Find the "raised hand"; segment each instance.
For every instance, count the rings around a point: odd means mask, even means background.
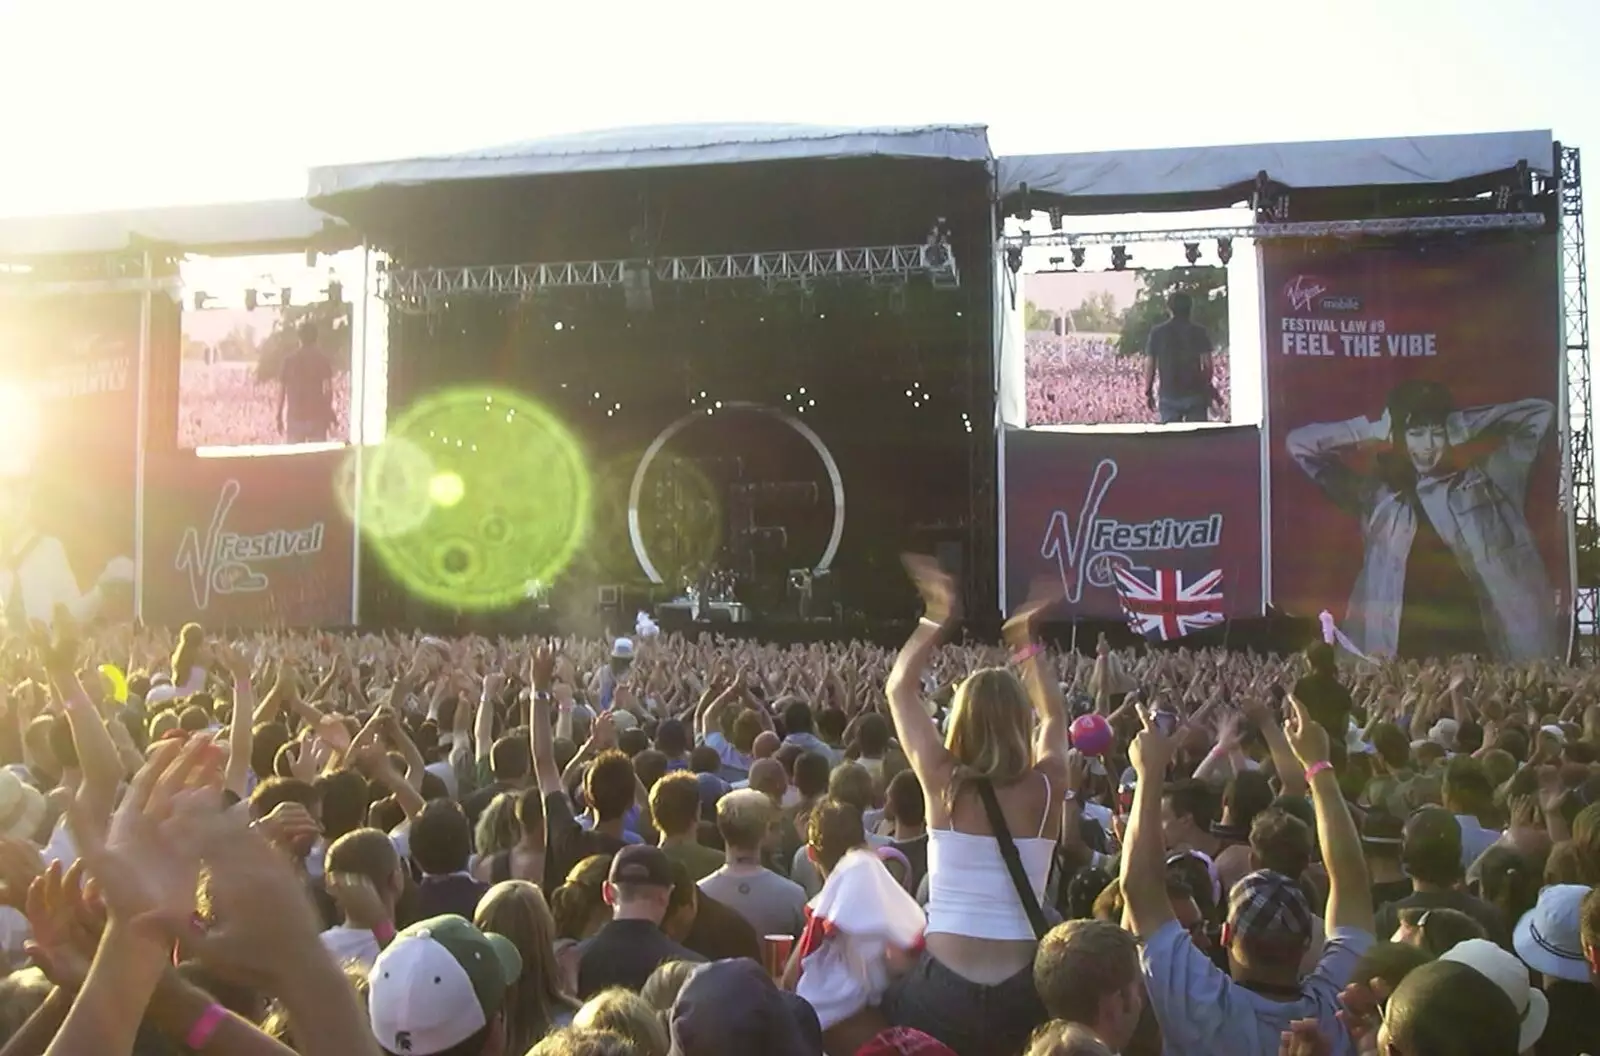
[[[59,862],[53,863],[45,873],[35,879],[28,892],[24,909],[32,935],[24,945],[24,952],[52,983],[73,992],[83,985],[96,952],[106,918],[105,907],[86,889],[81,858],[64,872]]]
[[[1174,739],[1161,732],[1147,709],[1141,706],[1138,713],[1144,727],[1131,744],[1129,754],[1130,762],[1142,780],[1147,775],[1164,775],[1172,762],[1175,748]]]
[[[0,904],[24,911],[32,884],[46,870],[40,852],[29,841],[0,836]]]
[[[946,627],[955,621],[959,612],[959,595],[953,579],[938,563],[936,559],[925,555],[905,554],[902,558],[902,562],[919,593],[924,605],[924,617],[941,627]]]
[[[1323,729],[1322,724],[1313,719],[1300,699],[1291,693],[1289,697],[1289,721],[1284,725],[1283,732],[1289,739],[1289,745],[1301,766],[1309,768],[1313,763],[1323,763],[1328,761],[1329,746],[1327,730]]]
[[[557,657],[548,645],[541,644],[534,650],[529,666],[529,682],[537,691],[548,691],[555,679]]]
[[[161,741],[134,779],[103,833],[86,815],[80,798],[69,809],[73,833],[88,871],[99,881],[109,914],[159,938],[176,939],[192,931],[200,866],[199,858],[182,839],[182,830],[196,816],[220,811],[223,752],[207,737],[191,737],[187,742]]]

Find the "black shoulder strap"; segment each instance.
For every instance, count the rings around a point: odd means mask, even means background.
[[[1016,845],[1008,829],[997,797],[990,781],[984,777],[976,781],[976,786],[1011,880],[1037,938],[1042,940],[1049,931],[1048,923],[1027,876]]]

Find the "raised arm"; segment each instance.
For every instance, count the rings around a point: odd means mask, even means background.
[[[1148,939],[1174,916],[1166,889],[1161,809],[1166,773],[1173,756],[1173,741],[1146,721],[1145,727],[1130,746],[1130,760],[1137,776],[1120,865],[1120,883],[1124,901],[1124,923],[1139,939]],[[1146,720],[1146,713],[1141,708],[1140,719]]]
[[[1448,423],[1449,438],[1453,446],[1480,440],[1495,440],[1496,444],[1483,459],[1483,468],[1501,489],[1520,501],[1525,495],[1530,467],[1537,456],[1544,438],[1555,420],[1555,406],[1548,401],[1540,399],[1526,399],[1500,404],[1469,408],[1452,415]]]
[[[922,598],[925,612],[896,658],[885,687],[896,735],[922,785],[931,809],[942,810],[943,794],[953,767],[952,759],[943,742],[935,723],[924,708],[921,698],[921,679],[939,638],[957,619],[957,591],[953,581],[931,557],[907,555],[903,561]]]
[[[1331,423],[1313,423],[1291,430],[1284,439],[1288,453],[1306,474],[1338,505],[1353,512],[1359,512],[1369,504],[1376,485],[1371,479],[1351,469],[1344,459],[1345,453],[1362,445],[1387,440],[1389,435],[1389,421],[1386,413],[1378,422],[1362,417]]]
[[[552,697],[551,690],[554,679],[555,659],[549,647],[541,645],[535,650],[530,665],[530,682],[532,689],[530,720],[530,732],[536,779],[542,796],[548,796],[562,790],[561,773],[555,759],[552,726]]]
[[[1024,604],[1005,623],[1002,634],[1040,720],[1038,763],[1050,767],[1053,779],[1065,779],[1067,753],[1070,747],[1069,726],[1058,676],[1043,646],[1034,641],[1035,624],[1061,597],[1058,581],[1046,581],[1047,585],[1035,590]]]
[[[1337,776],[1328,761],[1330,745],[1327,731],[1311,718],[1304,705],[1291,695],[1291,719],[1285,732],[1299,764],[1308,776],[1317,822],[1316,830],[1330,885],[1325,917],[1329,933],[1338,928],[1352,928],[1371,934],[1375,925],[1369,874],[1356,826],[1340,789]]]
[[[224,778],[224,788],[241,799],[246,797],[253,743],[253,724],[255,703],[250,664],[238,651],[224,643],[218,643],[214,648],[217,657],[234,677],[234,693],[229,733],[229,756]]]

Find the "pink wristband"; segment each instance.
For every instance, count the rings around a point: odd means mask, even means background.
[[[394,939],[396,932],[394,924],[388,921],[383,921],[373,928],[372,932],[380,947],[385,947]]]
[[[1318,775],[1323,772],[1332,770],[1333,766],[1331,762],[1324,760],[1314,763],[1305,770],[1305,779],[1308,784]]]
[[[188,1032],[185,1043],[190,1050],[197,1051],[203,1050],[209,1043],[220,1026],[228,1016],[227,1011],[219,1004],[213,1003],[203,1011]]]

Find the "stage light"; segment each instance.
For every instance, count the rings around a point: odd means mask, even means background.
[[[1127,247],[1123,245],[1114,245],[1111,249],[1111,258],[1113,271],[1121,271],[1125,270],[1129,261],[1129,257]]]
[[[1198,262],[1200,255],[1200,247],[1198,243],[1194,242],[1188,242],[1184,244],[1185,257],[1188,263],[1193,265]]]
[[[1006,247],[1006,261],[1008,269],[1014,274],[1019,273],[1023,262],[1023,256],[1021,246],[1012,246]]]
[[[203,291],[196,291],[193,296],[193,308],[197,311],[204,310],[213,298]]]
[[[258,305],[258,295],[256,289],[246,289],[244,296],[244,303],[246,311],[255,311]]]
[[[292,298],[291,293],[291,288],[287,287],[282,287],[279,292],[279,306],[286,309],[291,303]]]
[[[798,388],[798,393],[801,395],[805,395],[807,391],[805,387],[803,386]]]
[[[562,331],[564,328],[564,323],[561,321],[556,321],[553,325],[553,330],[558,331]]]
[[[318,253],[315,248],[308,248],[305,252],[305,268],[310,269],[315,268],[317,264]]]
[[[1084,266],[1086,257],[1086,251],[1084,247],[1079,246],[1071,247],[1071,256],[1072,264],[1075,269],[1080,269]]]
[[[1223,265],[1227,265],[1231,261],[1232,255],[1232,242],[1231,238],[1219,238],[1217,244],[1218,259]]]
[[[1049,209],[1049,216],[1051,229],[1058,232],[1062,230],[1063,220],[1063,210],[1058,206],[1054,206]]]

